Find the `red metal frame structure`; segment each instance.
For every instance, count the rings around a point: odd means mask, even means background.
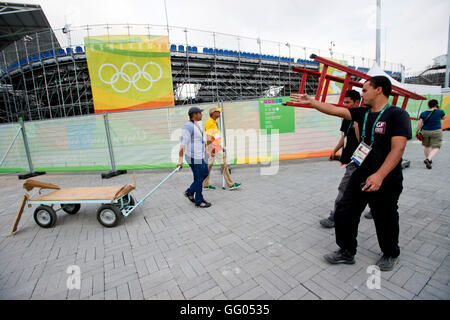
[[[362,88],[364,84],[350,79],[352,76],[364,79],[372,78],[369,75],[339,64],[335,62],[318,56],[313,54],[310,58],[324,65],[321,72],[305,69],[298,67],[293,67],[293,71],[303,74],[299,93],[303,94],[308,76],[319,77],[319,82],[315,96],[315,100],[324,102],[326,101],[329,85],[331,81],[343,83],[343,87],[340,96],[338,104],[334,104],[335,106],[344,107],[343,103],[346,91],[356,87]],[[427,98],[393,85],[392,88],[392,92],[393,100],[392,105],[397,105],[398,99],[401,96],[405,97],[401,108],[405,109],[409,100],[409,99],[420,100],[426,100]],[[347,73],[345,79],[327,74],[328,68],[331,67]],[[296,107],[313,108],[308,105],[302,105],[289,102],[285,105]]]

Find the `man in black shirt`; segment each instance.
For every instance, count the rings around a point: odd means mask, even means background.
[[[346,166],[346,170],[338,188],[338,195],[335,201],[335,205],[328,218],[320,220],[321,225],[326,228],[334,228],[334,216],[337,204],[341,199],[344,191],[349,181],[352,174],[357,167],[355,164],[351,163],[351,156],[359,144],[359,134],[358,123],[344,119],[343,118],[340,130],[343,134],[338,143],[329,157],[330,161],[336,157],[336,153],[342,148],[340,159],[341,164]],[[359,107],[361,100],[360,94],[354,90],[347,90],[343,104],[343,105],[350,108]]]
[[[357,236],[360,217],[365,208],[369,203],[375,224],[378,240],[383,255],[377,264],[381,271],[391,271],[397,262],[400,254],[399,241],[399,227],[398,200],[403,188],[403,179],[401,162],[408,138],[411,139],[411,124],[409,114],[401,108],[392,107],[387,103],[392,90],[392,86],[388,78],[383,76],[369,78],[364,85],[362,93],[363,102],[368,108],[341,108],[317,101],[306,95],[295,94],[291,96],[293,103],[309,104],[321,112],[357,122],[361,131],[361,143],[351,160],[359,165],[353,174],[341,200],[337,206],[335,214],[336,242],[341,249],[333,253],[325,255],[325,259],[331,264],[354,264],[357,247]]]

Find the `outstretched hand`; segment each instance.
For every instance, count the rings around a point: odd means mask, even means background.
[[[306,94],[291,94],[291,96],[290,96],[293,103],[300,104],[310,104],[310,102],[311,98]]]

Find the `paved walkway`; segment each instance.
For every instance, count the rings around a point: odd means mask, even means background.
[[[190,169],[184,169],[159,190],[136,212],[114,229],[105,229],[96,220],[96,205],[85,205],[77,215],[58,214],[57,226],[49,230],[39,228],[32,219],[33,209],[26,208],[16,236],[8,237],[23,189],[21,183],[14,174],[0,176],[0,264],[0,299],[450,299],[450,228],[450,132],[444,132],[445,144],[430,171],[423,164],[423,148],[416,142],[409,142],[405,158],[411,160],[411,167],[405,170],[404,191],[400,200],[401,245],[402,253],[399,263],[393,272],[382,273],[381,289],[369,290],[366,284],[368,279],[367,267],[373,264],[381,257],[373,222],[362,217],[359,232],[359,249],[354,266],[330,266],[323,259],[323,255],[335,249],[334,230],[320,228],[318,221],[327,216],[337,194],[337,187],[344,171],[336,162],[318,159],[283,162],[276,176],[260,176],[260,168],[256,166],[235,167],[231,173],[238,182],[243,182],[243,188],[235,191],[218,190],[206,193],[206,199],[214,203],[210,209],[195,209],[182,194],[191,178]],[[64,187],[118,185],[131,182],[130,175],[102,181],[99,173],[90,174],[49,174],[38,178]],[[138,188],[136,195],[141,196],[165,177],[169,171],[137,172]],[[68,290],[66,284],[69,275],[65,272],[71,264],[81,267],[81,290]],[[217,186],[222,184],[216,167],[211,182]]]

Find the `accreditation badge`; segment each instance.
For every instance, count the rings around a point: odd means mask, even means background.
[[[371,152],[372,148],[363,142],[361,142],[361,143],[355,151],[352,157],[352,161],[358,165],[359,167],[362,164],[369,154]]]

